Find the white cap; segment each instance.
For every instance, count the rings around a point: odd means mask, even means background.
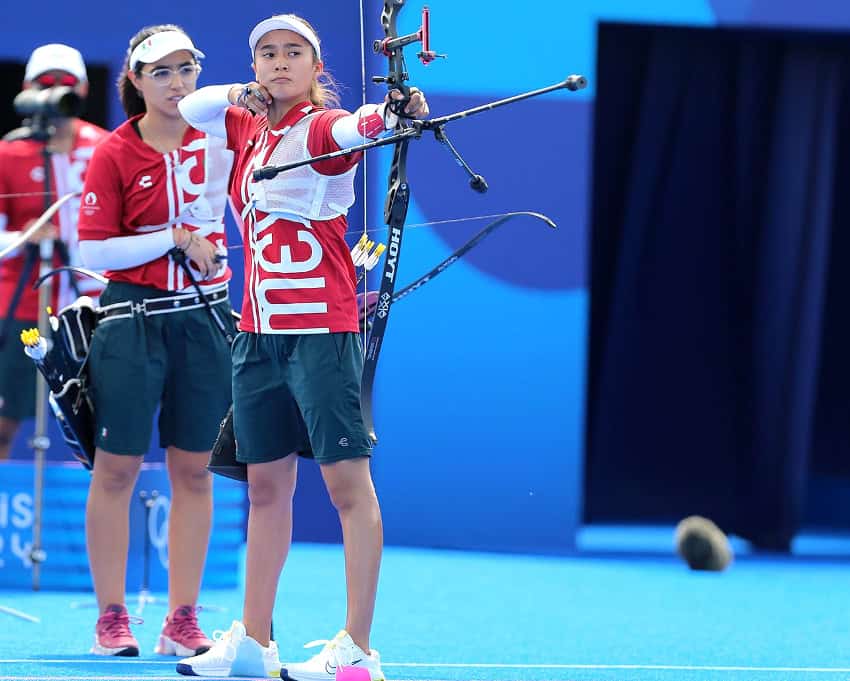
[[[189,51],[197,58],[205,58],[204,54],[195,47],[188,35],[180,31],[162,31],[149,36],[133,49],[129,59],[129,69],[134,70],[138,63],[150,63],[155,62],[176,51],[185,50]]]
[[[276,30],[290,30],[306,39],[314,49],[318,60],[321,60],[321,51],[318,36],[300,19],[293,15],[277,15],[270,18],[263,20],[254,27],[250,34],[249,41],[252,57],[253,57],[256,46],[262,36],[271,31]]]
[[[66,45],[57,43],[40,46],[33,51],[27,63],[25,71],[25,81],[31,81],[46,72],[53,70],[60,70],[71,74],[81,81],[87,81],[87,74],[85,64],[81,53],[76,49]]]

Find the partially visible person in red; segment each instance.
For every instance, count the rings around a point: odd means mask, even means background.
[[[66,194],[81,191],[88,164],[95,147],[108,134],[105,130],[78,118],[50,118],[51,137],[47,142],[21,138],[0,143],[0,249],[12,244],[45,210],[45,167],[43,153],[45,143],[50,152],[49,179],[49,204]],[[28,248],[24,245],[0,262],[0,331],[4,332],[0,352],[0,459],[8,458],[12,442],[21,422],[34,416],[36,371],[32,361],[23,354],[18,338],[22,329],[36,327],[38,314],[38,293],[31,288],[37,276],[39,262],[35,262],[17,303],[12,310],[14,292],[23,274]],[[33,50],[26,67],[23,88],[41,90],[63,86],[72,88],[82,98],[88,94],[87,73],[83,58],[78,50],[63,44],[47,44]],[[60,240],[66,245],[72,264],[79,264],[77,226],[79,198],[67,201],[52,220],[30,238],[30,243],[36,246],[44,239]],[[53,278],[54,292],[52,306],[58,310],[74,301],[75,293],[67,276]],[[80,278],[76,281],[80,293],[96,297],[102,288],[94,279]],[[59,264],[58,255],[54,255],[54,263]],[[36,256],[35,247],[29,249]]]

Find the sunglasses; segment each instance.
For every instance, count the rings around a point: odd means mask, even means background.
[[[44,88],[50,88],[58,85],[70,87],[73,87],[77,85],[79,81],[76,77],[70,74],[66,74],[61,76],[57,76],[50,74],[43,74],[35,78],[35,82],[40,86]]]

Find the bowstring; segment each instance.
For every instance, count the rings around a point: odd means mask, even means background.
[[[531,213],[533,211],[512,211],[510,212],[446,219],[437,220],[420,223],[413,223],[405,224],[405,229],[419,229],[430,226],[450,224],[480,220],[501,218],[514,213],[518,213],[522,214],[527,212]],[[383,232],[386,230],[386,226],[373,227],[361,229],[359,228],[347,231],[344,236],[368,234]],[[228,246],[226,250],[238,250],[244,248],[244,244],[235,244],[237,245]]]
[[[359,0],[360,20],[360,46],[361,68],[361,107],[365,107],[367,103],[366,64],[365,47],[365,15],[364,0]],[[364,152],[362,156],[363,182],[362,192],[363,218],[363,236],[368,237],[369,230],[367,230],[368,220],[368,205],[367,156]],[[365,357],[366,352],[367,314],[368,272],[364,264],[363,289],[363,342],[361,350]],[[366,131],[364,126],[359,125],[363,143],[366,143]],[[361,108],[360,117],[365,110]]]

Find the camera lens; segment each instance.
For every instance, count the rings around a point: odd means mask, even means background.
[[[23,91],[16,96],[13,103],[16,112],[22,116],[31,116],[40,114],[52,118],[65,118],[79,115],[82,111],[83,100],[72,88],[63,86],[39,90],[29,89]]]

